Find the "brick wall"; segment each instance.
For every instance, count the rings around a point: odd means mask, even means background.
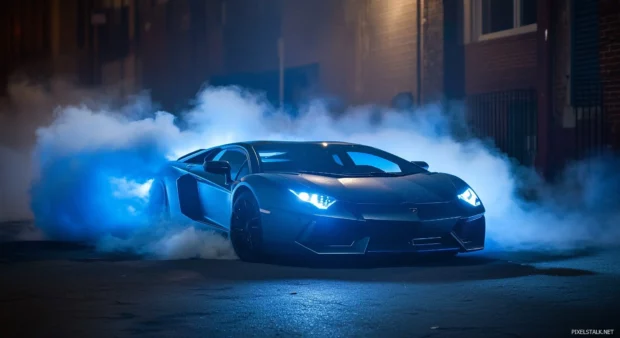
[[[369,0],[319,0],[312,2],[300,0],[287,2],[289,9],[283,17],[283,32],[286,43],[286,64],[293,66],[314,61],[320,63],[323,86],[330,94],[346,96],[349,101],[356,103],[377,102],[387,104],[394,95],[403,92],[417,93],[417,42],[418,37],[417,20],[417,0],[393,0],[389,1]],[[424,0],[423,46],[424,50],[423,71],[423,96],[427,102],[441,97],[443,93],[443,0]],[[319,22],[315,18],[322,18]]]
[[[313,94],[336,96],[350,102],[354,102],[355,96],[356,66],[357,62],[356,55],[357,44],[355,23],[364,1],[332,0],[317,0],[313,1],[297,0],[288,0],[283,2],[282,31],[284,42],[284,53],[285,67],[289,68],[318,63],[319,67],[319,75],[317,87],[319,92]]]
[[[226,0],[225,23],[223,27],[224,61],[226,72],[230,73],[251,72],[260,72],[278,70],[278,40],[283,28],[281,21],[281,12],[287,1],[277,0],[255,0],[251,1],[241,0]]]
[[[336,96],[355,104],[373,102],[388,104],[395,94],[403,92],[417,93],[417,0],[287,0],[281,2],[281,32],[284,42],[284,59],[286,68],[296,67],[318,63],[321,94]],[[443,89],[443,13],[442,0],[424,0],[424,45],[425,59],[422,65],[424,69],[424,95],[432,99],[440,97]],[[266,49],[272,51],[272,45],[264,41],[256,44],[256,53],[245,53],[242,57],[259,59]],[[260,64],[247,65],[244,69],[253,72],[278,69],[271,61]],[[231,12],[227,24],[231,25],[235,14]]]
[[[363,23],[364,27],[362,39],[366,42],[363,51],[363,94],[365,99],[388,104],[392,97],[400,92],[411,92],[415,95],[417,91],[417,77],[416,73],[417,63],[417,4],[415,0],[375,1],[366,1],[366,15]]]
[[[286,43],[285,58],[287,67],[318,62],[320,66],[320,76],[321,86],[326,94],[339,96],[352,103],[378,102],[388,104],[393,96],[401,92],[416,92],[417,43],[416,0],[393,0],[389,1],[367,0],[318,0],[314,1],[293,0],[284,2],[285,10],[283,17],[283,35]],[[426,0],[432,2],[439,0]]]
[[[287,67],[295,67],[313,63],[322,58],[321,52],[325,50],[324,42],[330,37],[328,33],[336,30],[340,31],[343,29],[344,19],[343,9],[338,6],[341,1],[318,0],[314,1],[296,0],[288,0],[283,2],[282,30],[282,35],[285,41],[285,58]],[[323,31],[321,23],[329,26],[330,30]],[[339,16],[341,20],[336,20]]]
[[[535,32],[507,37],[471,43],[465,46],[465,90],[467,95],[489,92],[516,89],[536,87],[537,73],[537,36]]]
[[[602,0],[601,5],[600,32],[600,45],[601,71],[604,94],[604,100],[610,125],[610,140],[617,149],[620,149],[620,6],[617,1]]]

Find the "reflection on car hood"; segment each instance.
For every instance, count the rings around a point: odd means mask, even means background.
[[[306,192],[324,194],[339,200],[360,203],[428,203],[449,201],[456,198],[456,190],[449,175],[438,173],[424,173],[404,176],[382,177],[336,177],[306,174],[284,173],[264,173],[260,175],[282,185],[289,189],[306,190]]]

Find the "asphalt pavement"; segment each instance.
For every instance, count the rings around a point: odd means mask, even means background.
[[[222,260],[187,260],[165,261],[145,260],[135,256],[102,254],[89,247],[69,242],[0,242],[0,337],[341,337],[571,337],[571,330],[615,330],[620,322],[620,250],[597,251],[589,250],[560,255],[531,252],[486,252],[464,255],[451,259],[439,260],[402,256],[361,260],[341,259],[336,261],[312,263],[298,261],[255,264]],[[578,331],[582,333],[615,334],[611,331]]]

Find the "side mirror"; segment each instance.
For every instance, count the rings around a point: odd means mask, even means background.
[[[428,171],[429,165],[427,162],[423,161],[412,161],[410,162]]]
[[[231,167],[228,161],[205,161],[203,165],[203,170],[204,168],[205,172],[216,174],[225,175],[226,179],[226,183],[231,181]]]

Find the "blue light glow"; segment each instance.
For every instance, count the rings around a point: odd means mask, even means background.
[[[471,188],[467,188],[464,192],[458,195],[458,198],[462,200],[472,206],[479,206],[481,203],[478,197],[475,193]]]
[[[327,209],[337,201],[332,198],[324,195],[315,194],[311,194],[306,192],[300,192],[298,193],[292,190],[288,190],[292,193],[299,198],[299,200],[313,205],[318,208],[323,210]]]
[[[302,201],[307,202],[310,200],[310,196],[309,194],[305,192],[302,192],[297,195]]]
[[[129,149],[106,150],[96,149],[66,156],[60,156],[40,148],[37,155],[41,162],[41,178],[34,182],[31,191],[31,205],[37,225],[51,239],[86,241],[96,241],[107,235],[125,237],[137,230],[149,225],[146,215],[148,209],[149,191],[154,177],[166,160],[157,149],[145,145]]]

